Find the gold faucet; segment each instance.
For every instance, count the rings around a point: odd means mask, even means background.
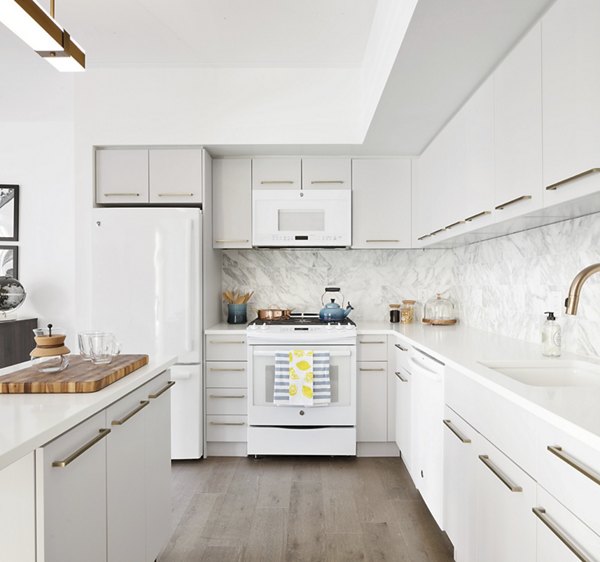
[[[566,300],[565,299],[566,314],[573,315],[577,314],[579,300],[582,287],[590,276],[600,271],[600,262],[589,266],[580,271],[575,277],[572,282],[569,290],[569,294]]]

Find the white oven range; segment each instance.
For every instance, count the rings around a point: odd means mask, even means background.
[[[340,323],[325,323],[320,321],[317,314],[295,312],[289,320],[265,321],[257,320],[246,329],[248,348],[248,455],[327,455],[356,456],[356,369],[356,325],[350,320],[346,319]],[[331,404],[326,405],[304,406],[274,405],[273,392],[275,365],[275,353],[297,349],[310,350],[317,352],[327,351],[330,355]]]

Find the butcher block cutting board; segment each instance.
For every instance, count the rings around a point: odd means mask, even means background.
[[[147,364],[148,360],[148,355],[118,355],[109,365],[95,365],[89,361],[85,361],[76,355],[70,355],[69,360],[69,365],[65,370],[55,373],[41,373],[34,367],[28,367],[0,377],[0,394],[16,393],[86,393],[98,391],[115,382]]]

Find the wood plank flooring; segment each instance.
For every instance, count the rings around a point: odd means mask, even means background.
[[[434,562],[452,562],[452,548],[446,536],[440,531],[415,488],[400,458],[265,457],[261,458],[212,458],[200,461],[179,461],[173,463],[172,493],[173,503],[173,536],[158,562],[351,562],[355,561]]]

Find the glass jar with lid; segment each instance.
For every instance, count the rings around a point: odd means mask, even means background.
[[[408,299],[403,301],[400,309],[401,319],[401,323],[406,324],[412,323],[414,319],[414,312],[416,301]]]
[[[452,325],[456,323],[455,307],[451,300],[442,297],[441,293],[437,293],[436,296],[428,300],[425,304],[422,322],[433,325]]]

